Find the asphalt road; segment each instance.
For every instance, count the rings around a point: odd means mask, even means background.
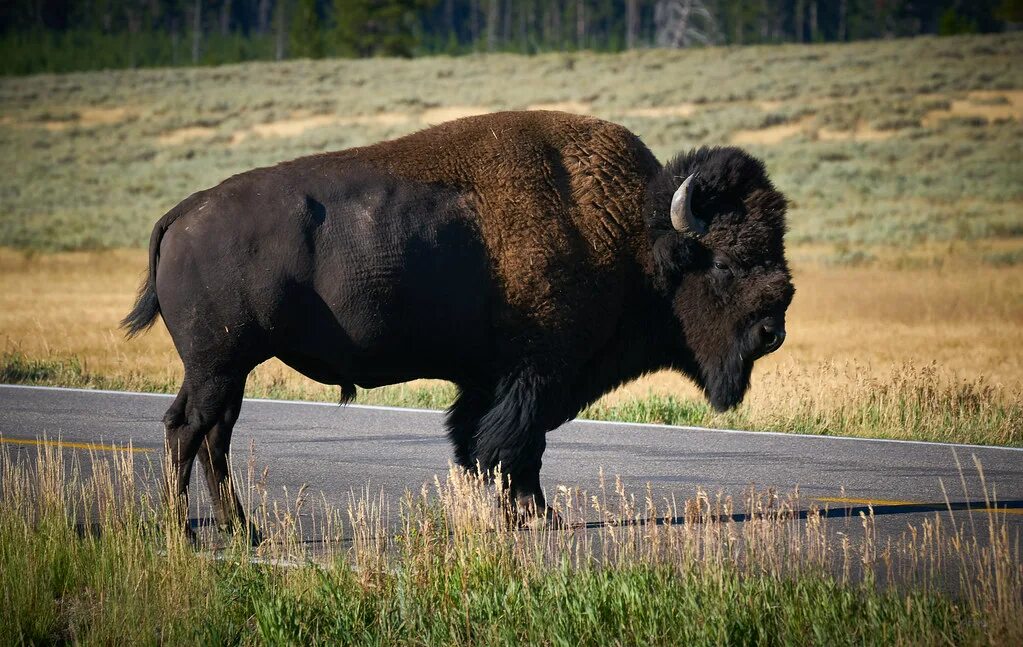
[[[548,491],[559,484],[596,490],[601,467],[608,476],[619,475],[627,487],[641,497],[649,483],[656,497],[675,495],[678,500],[693,496],[697,489],[741,498],[751,486],[786,493],[797,487],[807,507],[817,501],[847,512],[872,502],[881,533],[896,533],[946,507],[943,483],[954,508],[985,508],[983,487],[972,457],[982,463],[986,487],[1015,533],[1023,526],[1023,449],[796,435],[618,423],[574,421],[549,434],[542,479]],[[439,412],[353,405],[246,400],[233,438],[235,470],[247,463],[251,446],[257,471],[267,468],[269,491],[294,493],[304,484],[334,504],[345,504],[351,491],[384,492],[396,502],[406,489],[416,490],[446,470],[451,455]],[[0,385],[0,441],[20,456],[31,456],[42,443],[57,444],[66,452],[102,453],[111,446],[131,443],[139,453],[159,460],[163,439],[161,420],[171,396],[144,394]],[[193,476],[193,490],[202,481]]]

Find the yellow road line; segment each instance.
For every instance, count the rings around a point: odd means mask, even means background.
[[[983,508],[979,511],[995,513],[1001,514],[1001,513],[1017,515],[1023,515],[1023,509],[1015,508]]]
[[[48,447],[102,451],[123,451],[137,453],[147,453],[155,451],[151,448],[141,447],[135,447],[124,445],[109,445],[96,443],[32,439],[0,438],[0,443],[31,446]]]
[[[840,497],[814,497],[813,500],[829,503],[838,503],[856,505],[887,506],[903,506],[932,505],[931,503],[914,501],[896,500],[854,498]],[[1017,515],[1023,515],[1023,509],[1015,508],[991,508],[980,506],[971,509],[978,512],[1003,513]],[[956,510],[962,512],[966,510]]]
[[[838,503],[858,505],[873,505],[877,506],[882,505],[900,506],[905,505],[918,505],[920,502],[900,500],[870,499],[838,497],[814,497],[814,500],[829,503]]]

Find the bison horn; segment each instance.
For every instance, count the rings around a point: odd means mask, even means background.
[[[692,209],[692,184],[697,173],[693,173],[683,181],[674,194],[671,203],[670,216],[673,227],[680,232],[690,231],[698,235],[704,235],[707,229],[706,224],[694,215]]]

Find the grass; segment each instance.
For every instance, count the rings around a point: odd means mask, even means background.
[[[841,44],[639,51],[617,54],[482,55],[457,58],[345,60],[251,63],[211,68],[113,71],[0,79],[0,143],[7,161],[0,179],[0,245],[45,250],[135,247],[145,245],[153,221],[185,196],[241,171],[310,153],[370,143],[469,113],[544,106],[591,113],[620,122],[636,131],[662,159],[690,147],[740,141],[765,159],[778,186],[793,199],[791,238],[792,242],[903,249],[934,241],[1014,239],[1019,250],[1022,161],[1018,153],[1023,117],[1023,71],[1015,63],[1023,54],[1023,35],[1013,34]],[[790,134],[775,140],[767,136],[779,127]]]
[[[584,419],[797,433],[1011,446],[1023,446],[1023,406],[1020,392],[995,388],[982,380],[950,382],[942,378],[933,366],[920,368],[909,365],[896,367],[888,379],[841,376],[842,371],[826,367],[816,376],[795,375],[799,383],[829,384],[839,378],[843,386],[816,393],[791,385],[793,375],[776,374],[767,378],[769,387],[789,384],[787,393],[763,395],[763,387],[749,404],[720,415],[702,400],[650,392],[646,396],[606,398],[583,410],[578,417]],[[160,382],[139,374],[112,376],[88,372],[79,359],[34,359],[15,352],[0,354],[0,383],[171,393],[177,392],[178,382]],[[454,402],[456,389],[448,383],[423,381],[368,390],[359,389],[358,403],[440,410]],[[268,381],[258,372],[245,389],[248,397],[297,400],[337,401],[337,389],[312,384],[307,388],[298,380],[288,382]]]
[[[1019,552],[1001,514],[977,512],[973,523],[959,523],[940,513],[884,544],[874,542],[873,515],[843,521],[814,508],[803,522],[793,512],[806,507],[795,495],[750,494],[742,503],[700,493],[686,501],[656,501],[609,483],[592,493],[560,488],[554,502],[570,529],[505,530],[500,494],[481,480],[456,471],[398,502],[356,494],[344,508],[318,507],[304,494],[278,505],[249,474],[245,491],[265,540],[252,550],[242,534],[220,540],[219,559],[192,550],[178,533],[164,533],[174,513],[157,504],[144,484],[158,481],[152,469],[134,464],[129,453],[92,457],[88,475],[76,460],[50,448],[15,458],[5,447],[0,458],[0,588],[5,611],[0,637],[4,644],[71,642],[79,644],[552,644],[1017,644],[1022,637],[1023,574]],[[314,555],[300,537],[312,524],[326,541]],[[740,524],[729,519],[741,508],[752,518]],[[657,518],[684,520],[660,526],[642,523]],[[578,525],[584,519],[608,521],[603,527]]]

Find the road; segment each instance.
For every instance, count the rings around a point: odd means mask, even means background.
[[[798,486],[801,501],[854,511],[872,502],[880,532],[897,533],[946,506],[942,482],[954,507],[984,508],[984,492],[972,457],[981,462],[988,492],[995,493],[1004,517],[1017,533],[1023,525],[1023,449],[750,432],[574,420],[549,435],[542,476],[547,491],[560,484],[596,490],[601,467],[607,475],[617,475],[641,500],[648,483],[657,498],[674,495],[679,500],[690,497],[700,488],[712,495],[720,492],[740,499],[751,486],[787,493]],[[246,400],[233,439],[236,471],[247,462],[251,445],[257,471],[268,468],[268,490],[295,492],[304,484],[331,503],[344,505],[351,491],[384,492],[396,502],[406,489],[416,490],[446,470],[451,455],[440,412],[353,405],[257,400]],[[42,443],[57,444],[68,452],[97,452],[130,442],[137,452],[159,459],[163,441],[161,419],[171,396],[146,394],[0,385],[0,441],[21,456],[30,456]]]

